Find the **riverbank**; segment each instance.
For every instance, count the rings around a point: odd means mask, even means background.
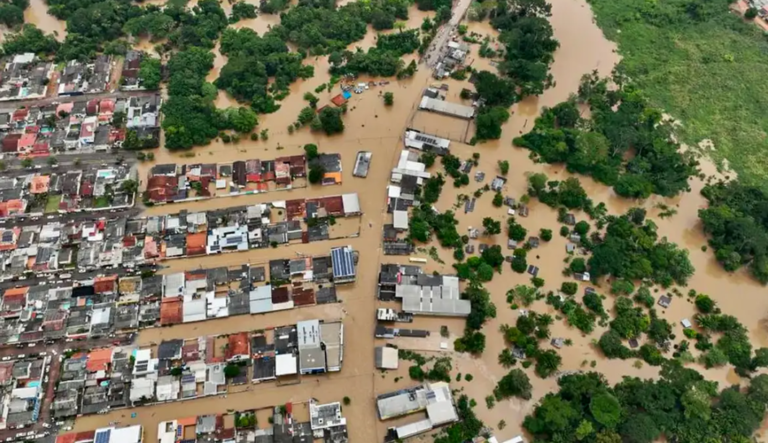
[[[715,148],[708,154],[720,164],[726,162],[748,183],[766,188],[765,178],[768,173],[768,158],[764,154],[768,148],[768,121],[765,117],[768,110],[768,87],[762,75],[768,68],[768,45],[761,30],[730,11],[727,4],[715,2],[694,12],[686,13],[685,2],[677,0],[651,5],[624,0],[589,0],[595,12],[597,23],[609,39],[617,42],[626,73],[654,104],[680,121],[679,134],[683,142],[693,146],[706,139],[711,139]]]

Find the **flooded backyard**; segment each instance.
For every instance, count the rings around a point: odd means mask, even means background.
[[[399,370],[382,373],[374,368],[373,348],[386,342],[374,339],[375,307],[384,306],[375,299],[379,264],[387,262],[407,263],[407,257],[386,257],[381,252],[382,225],[390,221],[386,209],[386,189],[392,167],[402,147],[402,134],[408,126],[454,140],[451,151],[462,160],[480,152],[478,169],[493,177],[499,160],[509,160],[510,170],[503,194],[519,199],[526,191],[526,172],[544,172],[552,179],[563,179],[568,175],[564,168],[532,163],[527,150],[512,147],[512,139],[531,128],[542,107],[558,104],[577,90],[581,76],[595,69],[607,76],[618,59],[615,45],[604,38],[584,0],[554,0],[551,21],[560,44],[552,69],[556,85],[537,98],[530,98],[515,106],[500,140],[474,146],[456,142],[475,132],[466,122],[421,112],[411,119],[424,88],[434,82],[424,66],[413,78],[370,89],[349,99],[343,134],[330,137],[301,129],[290,135],[287,128],[306,104],[302,95],[329,81],[327,57],[307,60],[315,66],[315,77],[294,83],[279,112],[261,116],[257,130],[269,128],[269,140],[225,144],[219,140],[187,152],[175,153],[162,148],[155,151],[156,162],[141,164],[140,177],[144,178],[152,163],[228,162],[252,158],[270,158],[301,153],[304,143],[316,143],[321,152],[342,154],[343,182],[339,186],[320,186],[254,195],[152,207],[146,213],[154,215],[188,210],[195,211],[302,197],[358,192],[363,213],[359,237],[347,239],[169,262],[164,272],[265,261],[296,254],[326,254],[330,246],[350,245],[361,253],[356,284],[338,287],[341,304],[310,307],[272,314],[211,321],[143,331],[139,335],[139,343],[145,346],[162,340],[267,328],[308,318],[343,319],[346,331],[343,370],[337,374],[304,377],[300,385],[278,386],[273,383],[255,385],[225,398],[213,397],[136,409],[137,417],[132,419],[128,410],[77,419],[76,430],[92,429],[113,422],[144,425],[146,441],[155,441],[158,422],[179,417],[261,407],[316,398],[323,402],[338,401],[346,394],[352,403],[344,408],[352,442],[380,442],[393,422],[380,422],[376,417],[374,395],[412,385],[408,378],[408,362],[401,361]],[[687,249],[697,271],[688,287],[712,295],[724,312],[738,317],[749,329],[755,346],[768,346],[766,327],[768,304],[763,287],[741,272],[729,276],[702,247],[705,243],[696,212],[706,204],[699,192],[704,183],[697,179],[691,181],[691,192],[675,199],[654,198],[636,203],[615,197],[610,189],[581,176],[580,180],[595,203],[605,202],[610,213],[619,214],[636,205],[645,207],[658,226],[659,234]],[[518,284],[529,284],[528,276],[515,273],[505,265],[502,274],[486,284],[499,314],[485,325],[486,348],[480,359],[453,353],[454,373],[472,374],[474,379],[451,384],[477,401],[476,415],[493,429],[503,419],[507,428],[495,432],[500,441],[521,433],[521,423],[539,398],[556,387],[555,378],[542,380],[529,371],[534,388],[532,401],[504,400],[489,410],[483,401],[506,371],[496,359],[505,346],[499,325],[514,324],[518,314],[506,302],[506,291]],[[560,350],[563,361],[562,370],[589,369],[592,364],[613,383],[626,376],[654,377],[658,368],[633,365],[634,361],[605,361],[592,344],[604,328],[587,336],[557,320],[552,328],[552,337],[572,338],[573,344]],[[546,290],[561,287],[566,240],[558,236],[529,253],[529,263],[540,267]],[[459,233],[481,226],[483,217],[506,219],[506,208],[493,208],[489,194],[477,199],[478,210],[468,214],[458,211]],[[537,202],[530,203],[530,217],[517,219],[534,236],[542,227],[558,231],[557,211]],[[417,318],[410,328],[428,329],[437,335],[444,324],[454,336],[462,335],[464,319]],[[674,298],[671,307],[660,313],[681,333],[680,320],[693,317],[695,307],[684,298]],[[447,183],[436,206],[441,210],[450,209],[461,193],[470,194],[478,187],[474,182],[460,190]],[[352,177],[355,155],[362,149],[374,153],[369,174],[365,179]],[[261,33],[279,22],[278,16],[263,15],[234,25],[251,27]],[[706,371],[696,367],[710,379],[720,382],[720,388],[740,380],[726,368]],[[430,259],[426,270],[452,272],[452,250],[439,250],[444,265]],[[460,102],[459,91],[469,83],[448,79],[448,101]],[[672,218],[658,219],[657,202],[664,202],[678,211]],[[49,32],[60,23],[36,10],[39,26]],[[214,81],[227,59],[216,51],[215,66],[207,80]],[[495,36],[488,23],[471,23],[470,31]],[[425,14],[412,8],[407,27],[418,27]],[[473,66],[492,70],[488,61],[476,55],[478,44],[472,50]],[[216,102],[219,107],[236,105],[222,90]],[[326,105],[339,89],[321,92],[319,106]],[[375,35],[370,29],[367,37],[354,46],[368,47],[375,44]],[[384,92],[394,92],[394,105],[386,108],[380,95]],[[530,307],[540,313],[555,312],[541,300]],[[505,246],[505,233],[481,241]],[[713,165],[704,163],[703,172],[714,175]],[[429,171],[441,172],[439,163]]]

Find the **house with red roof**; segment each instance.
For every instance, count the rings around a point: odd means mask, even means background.
[[[17,147],[18,152],[30,152],[37,139],[37,133],[24,133],[21,137],[18,142]]]
[[[18,152],[19,148],[19,141],[23,135],[19,134],[8,134],[2,141],[2,152],[10,153],[14,153]]]
[[[172,200],[177,193],[178,187],[178,178],[174,176],[159,176],[157,175],[149,178],[146,190],[149,200],[156,203],[161,202],[167,202]]]
[[[26,200],[14,199],[4,202],[0,202],[0,218],[12,217],[24,213],[27,205]],[[2,245],[0,245],[0,250],[2,250]]]
[[[117,275],[109,275],[111,276],[100,277],[96,277],[93,284],[95,293],[98,294],[111,294],[117,292]]]
[[[91,351],[88,355],[86,363],[86,371],[93,373],[101,371],[107,371],[112,360],[112,348],[104,348]]]
[[[225,357],[227,361],[234,361],[245,360],[250,357],[250,343],[248,335],[245,331],[240,333],[228,335],[228,343],[225,352]]]

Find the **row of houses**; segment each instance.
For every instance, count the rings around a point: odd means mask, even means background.
[[[0,178],[0,219],[26,217],[40,217],[45,214],[90,211],[103,211],[130,207],[134,205],[136,190],[131,183],[136,184],[135,175],[130,167],[122,165],[107,167],[87,167],[81,170],[71,169],[46,173],[33,173],[14,177]]]
[[[203,336],[187,339],[166,340],[151,348],[110,347],[75,353],[64,359],[52,406],[53,415],[56,419],[104,413],[112,409],[186,400],[208,396],[225,394],[230,386],[263,382],[306,375],[341,371],[343,359],[343,324],[339,321],[308,320],[266,331],[256,331],[217,336]]]
[[[0,418],[0,429],[20,429],[36,423],[39,417],[41,404],[43,400],[45,383],[50,366],[50,357],[45,355],[37,355],[34,357],[0,362],[0,403],[1,407]]]
[[[300,422],[294,416],[294,412],[301,404],[291,403],[263,409],[238,411],[222,415],[193,416],[175,420],[161,422],[158,426],[158,443],[175,443],[179,441],[201,443],[227,442],[270,443],[310,443],[320,441],[324,443],[348,443],[347,421],[342,414],[342,408],[339,402],[322,404],[313,399],[308,402],[309,414],[309,422]]]
[[[310,199],[300,199],[192,213],[184,211],[175,214],[133,218],[126,217],[82,219],[0,229],[0,280],[18,280],[27,274],[67,272],[77,270],[81,272],[122,267],[130,269],[172,259],[251,250],[295,242],[306,243],[331,239],[330,220],[337,218],[358,218],[361,214],[357,193]]]
[[[163,164],[155,165],[148,174],[146,200],[155,204],[160,204],[205,199],[217,196],[232,196],[262,193],[278,190],[288,190],[307,185],[307,160],[305,155],[297,155],[276,158],[272,160],[253,159],[237,161],[230,163],[182,164]],[[322,184],[341,184],[342,178],[341,156],[337,154],[321,154],[311,162],[322,164],[324,172]]]
[[[6,58],[3,63],[3,67],[0,73],[0,101],[39,99],[49,96],[71,96],[106,92],[109,88],[114,61],[110,56],[104,55],[97,56],[93,61],[70,60],[59,70],[52,62],[42,59],[33,53],[23,53]]]
[[[127,333],[144,328],[202,321],[232,316],[262,314],[299,307],[337,302],[336,285],[355,281],[357,254],[349,247],[332,248],[328,256],[320,256],[273,260],[263,265],[245,265],[229,268],[201,269],[166,275],[123,276],[111,275],[52,285],[41,284],[11,288],[3,292],[0,307],[0,341],[6,345],[44,342],[49,343],[65,338],[72,339],[104,337]]]
[[[390,183],[387,187],[387,212],[392,215],[392,223],[385,224],[383,228],[383,247],[385,255],[410,255],[414,247],[405,234],[409,227],[409,208],[420,204],[416,197],[420,188],[431,175],[426,169],[426,165],[419,161],[420,153],[404,149],[400,154],[398,161],[391,174]]]
[[[159,115],[162,99],[159,95],[125,97],[124,98],[82,99],[71,99],[58,103],[53,103],[40,106],[6,110],[0,114],[0,146],[3,154],[25,156],[45,156],[53,153],[102,152],[122,146],[128,131],[135,131],[138,137],[145,139],[154,139],[159,143]],[[115,120],[116,115],[121,116],[120,121]]]
[[[56,437],[55,443],[145,443],[144,430],[141,424],[121,427],[111,426],[89,431],[63,434]]]

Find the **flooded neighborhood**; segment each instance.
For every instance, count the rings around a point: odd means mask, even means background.
[[[458,0],[448,21],[437,22],[440,12],[406,2],[408,18],[381,32],[368,23],[364,37],[346,46],[337,41],[335,54],[374,52],[380,39],[430,24],[439,28],[422,51],[403,54],[398,73],[413,61],[418,68],[411,76],[337,75],[330,51],[307,50],[288,36],[281,57],[300,50],[314,74],[279,86],[274,72],[268,82],[287,91],[274,112],[260,113],[248,132],[223,130],[188,149],[169,149],[165,142],[190,128],[164,127],[177,93],[168,87],[178,35],[156,37],[151,32],[123,38],[129,49],[162,61],[156,94],[125,80],[146,74],[125,55],[110,54],[78,70],[75,93],[66,88],[74,63],[61,70],[34,53],[7,65],[23,64],[24,86],[0,86],[12,99],[0,101],[2,148],[0,249],[2,409],[0,437],[9,441],[125,443],[156,442],[462,442],[444,431],[457,423],[481,424],[473,442],[596,441],[737,441],[745,430],[681,438],[664,427],[647,439],[635,438],[628,415],[653,416],[647,404],[622,405],[622,424],[569,417],[562,433],[584,432],[583,437],[558,440],[545,424],[544,396],[562,393],[572,375],[600,372],[602,390],[587,404],[602,395],[622,404],[636,387],[610,388],[628,377],[650,380],[696,378],[681,391],[705,390],[703,380],[676,372],[688,367],[716,385],[706,387],[707,418],[723,413],[727,388],[737,385],[752,396],[766,370],[759,351],[768,348],[768,303],[764,286],[746,268],[722,266],[735,251],[711,243],[699,211],[710,206],[706,186],[740,177],[692,145],[680,148],[697,159],[699,172],[688,177],[688,192],[628,198],[605,180],[512,143],[535,128],[544,111],[582,95],[586,73],[607,79],[621,59],[617,44],[606,38],[586,0],[552,0],[547,20],[559,45],[552,54],[547,87],[539,94],[520,94],[496,139],[477,140],[484,99],[474,78],[481,72],[507,70],[510,60],[480,52],[503,52],[509,40],[487,20],[469,20],[478,3]],[[641,207],[644,221],[626,229],[647,234],[638,243],[676,244],[696,271],[684,283],[594,273],[592,248],[607,241],[614,220]],[[729,351],[717,365],[705,359],[713,346],[700,336],[732,332],[721,325],[709,329],[701,318],[736,319],[751,344],[743,367]],[[594,207],[604,204],[602,217],[590,217],[584,209],[549,205],[532,192],[532,177],[543,174],[551,192],[576,177]],[[216,86],[209,99],[220,110],[249,106],[217,83],[232,67],[234,42],[219,40],[211,50],[213,67],[200,82]],[[632,357],[607,358],[602,336],[620,328],[613,317],[622,297],[646,324],[619,340]],[[68,23],[50,14],[47,8],[67,1],[29,0],[22,21],[64,42]],[[414,235],[417,209],[425,220],[450,212],[459,244],[446,246],[442,231],[431,224],[426,243]],[[285,10],[227,22],[224,26],[265,35],[286,20]],[[297,121],[310,102],[313,117],[337,109],[344,131],[330,135]],[[480,352],[468,350],[477,303],[468,293],[486,290],[493,307],[474,331],[484,334]],[[502,394],[508,372],[526,373],[527,394]],[[129,4],[146,8],[196,8],[197,1],[146,0]],[[523,338],[540,340],[530,348],[510,340],[523,326],[547,316]],[[587,130],[594,102],[578,99],[578,128]],[[564,307],[570,300],[592,323],[582,329]],[[560,358],[545,377],[538,355],[551,352]],[[599,294],[606,311],[581,309],[589,294]],[[487,279],[478,276],[492,252],[501,260]],[[755,442],[765,440],[768,425],[761,412],[754,431]],[[451,75],[445,60],[458,51],[458,69],[472,76]],[[30,95],[35,70],[45,68],[39,96]],[[648,323],[666,330],[663,340],[652,340]],[[100,66],[109,67],[100,90],[93,89]],[[223,0],[220,7],[229,18],[239,3]],[[438,198],[429,201],[428,188],[439,176]],[[717,307],[705,312],[700,301],[703,294]],[[512,238],[511,230],[523,227],[525,241]],[[461,163],[455,176],[448,170],[451,159]],[[458,263],[475,266],[467,279]],[[648,348],[665,363],[649,363]],[[523,302],[521,285],[536,293]],[[258,10],[271,2],[244,1]],[[630,282],[631,290],[617,290],[616,282]],[[3,24],[4,42],[15,32]],[[606,108],[625,106],[612,98]],[[575,227],[588,222],[581,236]]]

